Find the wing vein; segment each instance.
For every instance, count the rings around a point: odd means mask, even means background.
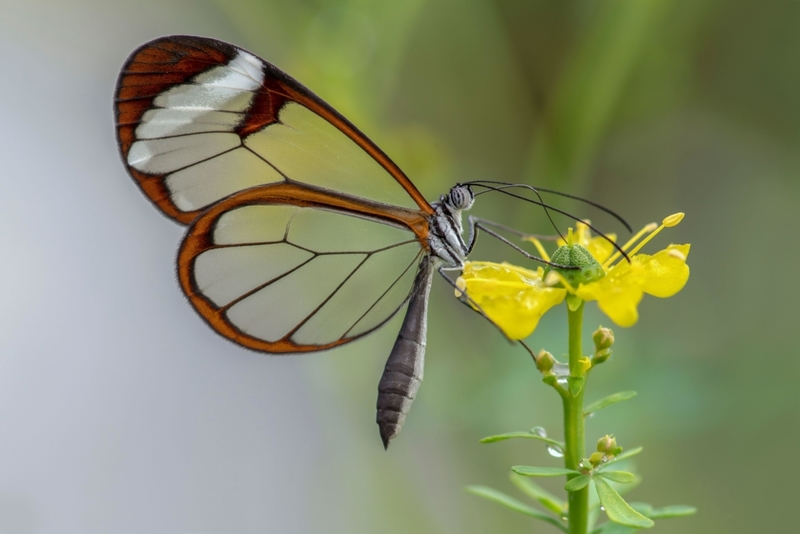
[[[343,339],[347,338],[347,334],[351,332],[354,327],[359,324],[360,321],[370,313],[370,312],[381,300],[402,278],[415,263],[418,263],[419,259],[422,254],[422,249],[411,262],[395,280],[384,292],[353,324],[339,339]],[[395,310],[387,315],[390,317],[394,315],[394,313],[402,307],[409,298],[411,293],[409,293]],[[375,329],[373,328],[360,335],[365,335]],[[383,324],[384,321],[375,327],[376,329]]]
[[[155,174],[152,176],[161,176],[168,177],[178,172],[192,167],[211,160],[215,158],[238,149],[242,147],[241,143],[239,146],[236,146],[219,153],[190,164],[177,168],[166,173]]]
[[[279,169],[271,162],[260,154],[252,149],[243,141],[241,146],[263,161],[279,174],[286,180],[290,182],[295,182]],[[300,183],[299,181],[294,183]]]
[[[204,248],[204,251],[227,248],[234,248],[256,246],[276,244],[284,243],[292,246],[298,249],[320,256],[346,255],[349,254],[365,254],[370,255],[413,243],[418,243],[418,240],[414,239],[396,243],[388,246],[373,250],[332,251],[326,252],[319,252],[305,247],[299,244],[291,242],[286,239],[276,241],[253,242],[243,243],[236,243],[213,245]]]
[[[163,140],[177,138],[187,137],[195,135],[212,134],[231,134],[236,132],[229,130],[202,130],[202,131],[182,133],[156,137],[143,137],[138,139],[141,141],[146,141]],[[182,147],[176,150],[183,150],[187,147]],[[240,145],[234,148],[240,148],[241,144]],[[166,152],[162,154],[166,154]]]
[[[229,308],[238,303],[271,284],[295,272],[316,258],[318,256],[314,255],[291,269],[290,269],[278,276],[248,291],[235,299],[224,306],[218,308],[219,312],[227,311]]]
[[[367,254],[363,260],[354,268],[324,300],[292,329],[281,339],[288,339],[307,322],[326,304],[333,298],[336,294],[355,274],[366,262],[371,256],[371,254]]]

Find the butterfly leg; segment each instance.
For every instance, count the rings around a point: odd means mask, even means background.
[[[544,259],[529,253],[487,226],[496,224],[473,216],[469,216],[468,219],[470,231],[469,232],[469,242],[467,246],[467,254],[471,253],[477,241],[478,233],[478,229],[506,244],[527,258],[541,263],[562,269],[573,270],[579,269],[576,267],[566,266],[550,262]]]
[[[490,318],[486,314],[481,307],[470,298],[466,290],[458,287],[457,283],[445,274],[445,270],[456,270],[453,268],[448,269],[441,266],[438,270],[439,274],[452,286],[460,293],[459,301],[478,313],[491,324],[497,328],[506,340],[513,344],[520,343],[533,359],[536,363],[536,355],[530,347],[522,340],[514,340],[508,337],[501,327]]]
[[[496,327],[507,340],[513,344],[514,341],[507,337],[505,333],[483,310],[480,305],[475,302],[467,293],[466,289],[458,287],[457,283],[444,273],[449,270],[456,270],[456,268],[452,268],[440,267],[438,270],[439,274],[460,294],[458,298],[460,302],[479,314],[491,324]]]
[[[533,234],[521,231],[515,228],[508,226],[486,219],[472,216],[475,220],[483,225],[490,226],[516,235],[523,239],[528,238],[535,238],[544,241],[556,241],[562,237],[559,235],[555,235]]]

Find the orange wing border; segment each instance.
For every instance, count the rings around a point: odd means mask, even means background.
[[[359,339],[380,327],[394,315],[396,310],[384,321],[368,331],[353,337],[341,339],[324,345],[298,345],[290,340],[291,333],[280,340],[271,342],[252,337],[239,329],[225,318],[225,309],[217,306],[201,294],[196,285],[193,275],[195,259],[202,253],[214,247],[212,236],[218,219],[227,212],[240,207],[258,205],[286,205],[318,208],[341,212],[346,214],[364,217],[388,224],[405,227],[414,233],[424,251],[430,250],[427,239],[429,228],[428,217],[419,211],[369,202],[357,197],[332,192],[309,186],[294,184],[269,184],[248,189],[225,198],[211,207],[192,223],[179,249],[177,263],[178,277],[182,290],[194,308],[207,324],[219,334],[236,343],[252,350],[270,353],[290,353],[323,351]]]
[[[139,47],[126,60],[118,77],[115,94],[115,114],[118,146],[124,164],[142,191],[165,215],[182,224],[190,224],[204,211],[183,212],[173,203],[164,181],[166,175],[154,175],[140,172],[127,165],[128,152],[136,139],[135,131],[146,111],[152,108],[153,99],[175,85],[188,82],[196,76],[214,67],[228,63],[241,51],[256,56],[263,65],[264,82],[256,94],[241,123],[235,131],[243,139],[248,135],[278,121],[278,112],[286,102],[296,102],[318,114],[347,136],[374,159],[399,183],[425,214],[433,215],[433,209],[410,180],[392,160],[352,123],[302,84],[269,62],[234,45],[210,38],[182,35],[172,35],[153,40]]]

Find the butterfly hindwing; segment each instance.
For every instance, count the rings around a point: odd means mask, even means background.
[[[397,208],[384,213],[357,199],[331,193],[311,192],[296,185],[274,184],[251,189],[229,197],[209,209],[192,224],[181,247],[178,260],[179,278],[183,289],[196,309],[216,331],[238,343],[253,349],[276,353],[324,350],[357,339],[384,324],[407,300],[420,262],[425,253],[417,232],[424,227],[424,219],[418,212]]]

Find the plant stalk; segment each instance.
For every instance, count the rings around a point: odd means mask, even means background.
[[[574,397],[568,392],[563,396],[565,449],[564,459],[566,469],[580,470],[579,461],[586,456],[585,445],[585,428],[583,411],[584,407],[584,388],[581,388],[580,393]],[[588,523],[589,485],[582,489],[568,494],[568,522],[570,534],[587,534]],[[581,302],[576,311],[571,311],[567,305],[568,315],[569,366],[571,375],[575,376],[576,369],[580,369],[579,359],[583,357],[582,350],[582,325],[584,302]],[[579,475],[571,475],[569,479]]]

